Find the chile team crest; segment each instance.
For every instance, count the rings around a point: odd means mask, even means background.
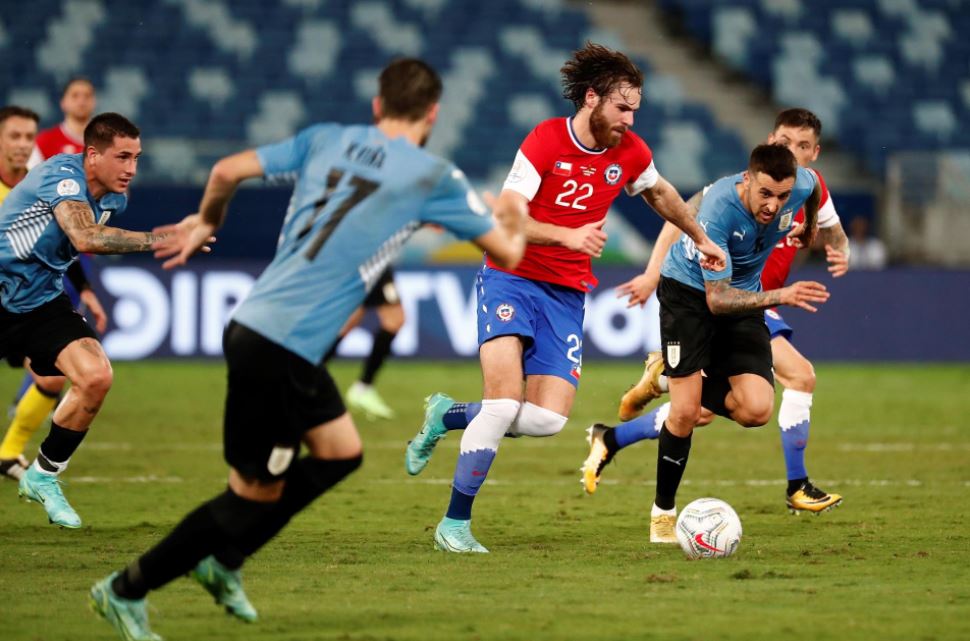
[[[607,184],[614,185],[618,183],[623,173],[622,168],[618,163],[613,163],[607,167],[604,173],[604,177]]]
[[[502,303],[496,309],[496,315],[499,320],[503,322],[508,322],[512,320],[515,314],[514,306],[506,303]]]

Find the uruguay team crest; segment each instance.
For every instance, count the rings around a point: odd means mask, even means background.
[[[791,225],[793,216],[792,211],[789,209],[783,212],[779,220],[779,230],[788,229]]]
[[[681,354],[680,343],[668,343],[666,347],[667,364],[672,368],[676,368],[680,361]]]
[[[506,303],[502,303],[496,309],[496,315],[499,320],[503,322],[508,322],[512,320],[515,314],[514,306]]]
[[[617,163],[613,163],[607,167],[604,173],[604,177],[607,184],[614,185],[618,183],[623,173],[621,166]]]

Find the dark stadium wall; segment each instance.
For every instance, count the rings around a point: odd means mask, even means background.
[[[814,360],[917,361],[970,361],[970,340],[966,339],[965,319],[970,315],[970,299],[966,298],[970,272],[921,269],[894,269],[878,272],[856,272],[836,281],[821,270],[802,268],[793,277],[819,280],[829,285],[833,296],[816,314],[790,309],[781,310],[795,330],[794,342],[800,350]],[[246,294],[267,260],[223,260],[208,256],[195,258],[186,269],[166,273],[150,258],[128,257],[95,261],[96,281],[112,323],[102,342],[112,359],[136,359],[150,357],[220,357],[222,330],[232,309]],[[476,353],[476,304],[473,286],[475,267],[400,267],[395,276],[408,321],[393,344],[397,356],[416,358],[473,358]],[[660,345],[656,298],[643,309],[626,309],[624,300],[616,299],[612,288],[634,276],[639,269],[609,267],[598,270],[601,286],[587,298],[584,356],[587,360],[606,358],[637,358]],[[340,355],[358,357],[369,353],[372,326],[365,324],[342,342]]]

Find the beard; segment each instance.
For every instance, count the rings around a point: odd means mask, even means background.
[[[590,115],[590,130],[598,148],[611,148],[616,146],[622,141],[622,134],[613,130],[603,114],[603,102],[600,102],[592,111]]]

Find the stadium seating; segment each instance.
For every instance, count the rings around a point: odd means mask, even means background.
[[[808,106],[822,116],[827,134],[836,136],[843,146],[859,154],[875,172],[882,172],[888,154],[896,150],[970,147],[970,130],[958,124],[970,120],[970,26],[970,5],[962,0],[847,0],[821,3],[801,0],[662,0],[662,6],[680,16],[689,33],[706,43],[717,57],[771,90],[774,99],[783,105]]]
[[[367,121],[377,72],[394,55],[423,56],[443,72],[446,87],[442,118],[429,147],[455,160],[474,180],[494,182],[506,172],[519,142],[538,120],[572,110],[559,93],[559,66],[588,37],[604,42],[583,13],[567,7],[559,0],[492,0],[475,4],[460,0],[367,0],[343,3],[314,0],[164,0],[148,3],[113,0],[32,0],[29,11],[5,12],[0,21],[0,100],[37,108],[46,127],[58,120],[59,86],[73,74],[88,75],[99,89],[99,110],[117,110],[133,118],[144,130],[145,153],[139,182],[199,182],[213,158],[241,147],[277,140],[316,120]],[[656,150],[660,171],[686,190],[736,169],[746,156],[738,136],[719,127],[706,110],[688,101],[676,79],[647,74],[647,97],[635,128]]]

